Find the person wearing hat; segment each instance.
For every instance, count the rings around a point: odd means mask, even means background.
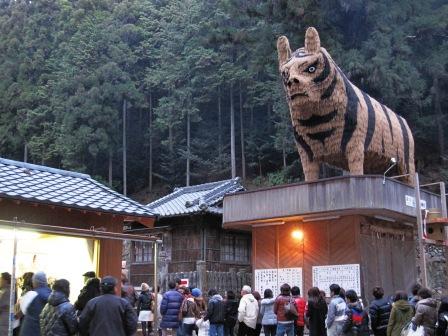
[[[100,289],[100,280],[96,276],[95,272],[91,271],[83,274],[85,281],[85,285],[81,290],[79,295],[74,305],[78,313],[79,316],[86,305],[88,301],[100,295],[101,294]]]
[[[20,329],[20,336],[40,336],[40,315],[45,305],[47,304],[51,291],[48,285],[46,274],[43,272],[37,272],[32,276],[33,291],[37,293],[30,303],[26,309],[25,316],[23,320],[23,323]]]
[[[152,331],[152,322],[154,318],[152,313],[153,303],[153,298],[149,290],[149,285],[145,283],[141,283],[141,292],[137,300],[137,310],[138,320],[142,325],[142,332],[143,336],[148,336]]]
[[[115,295],[117,283],[117,279],[111,276],[106,276],[101,281],[101,289],[102,295],[94,298],[89,301],[82,312],[79,318],[79,328],[81,335],[98,336],[110,335],[119,336],[131,336],[135,334],[137,330],[137,317],[133,309],[127,300],[121,298]]]
[[[9,320],[10,298],[11,276],[9,273],[6,272],[2,273],[1,272],[0,285],[0,335],[7,335],[9,326]]]

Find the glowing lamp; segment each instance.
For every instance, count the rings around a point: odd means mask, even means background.
[[[292,231],[292,236],[293,238],[298,240],[302,240],[304,235],[303,232],[304,231],[299,230],[296,230]]]

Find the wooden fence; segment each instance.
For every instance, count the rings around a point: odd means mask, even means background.
[[[227,290],[232,290],[236,293],[239,293],[244,285],[248,285],[252,286],[252,274],[243,271],[239,272],[234,271],[228,272],[204,271],[199,270],[199,271],[186,272],[168,273],[162,283],[162,288],[167,291],[167,285],[169,281],[172,281],[177,278],[189,280],[189,287],[199,287],[204,293],[212,288],[216,289],[220,294],[224,294]]]

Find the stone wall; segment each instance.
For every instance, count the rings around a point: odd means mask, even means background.
[[[446,295],[448,294],[448,272],[447,268],[448,250],[446,246],[435,244],[425,243],[426,260],[426,264],[428,281],[428,287],[434,290],[437,294],[437,296]]]

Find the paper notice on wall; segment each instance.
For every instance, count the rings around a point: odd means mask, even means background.
[[[259,292],[263,297],[264,289],[271,289],[276,297],[280,292],[280,286],[285,283],[289,284],[291,287],[296,286],[300,288],[302,293],[302,268],[283,268],[279,269],[256,269],[254,273],[255,273],[255,290]]]
[[[344,265],[313,266],[312,271],[312,278],[313,286],[325,291],[327,297],[331,296],[330,295],[330,290],[329,288],[331,284],[337,284],[346,290],[352,289],[356,291],[359,296],[361,293],[360,266],[359,264],[346,264]]]

